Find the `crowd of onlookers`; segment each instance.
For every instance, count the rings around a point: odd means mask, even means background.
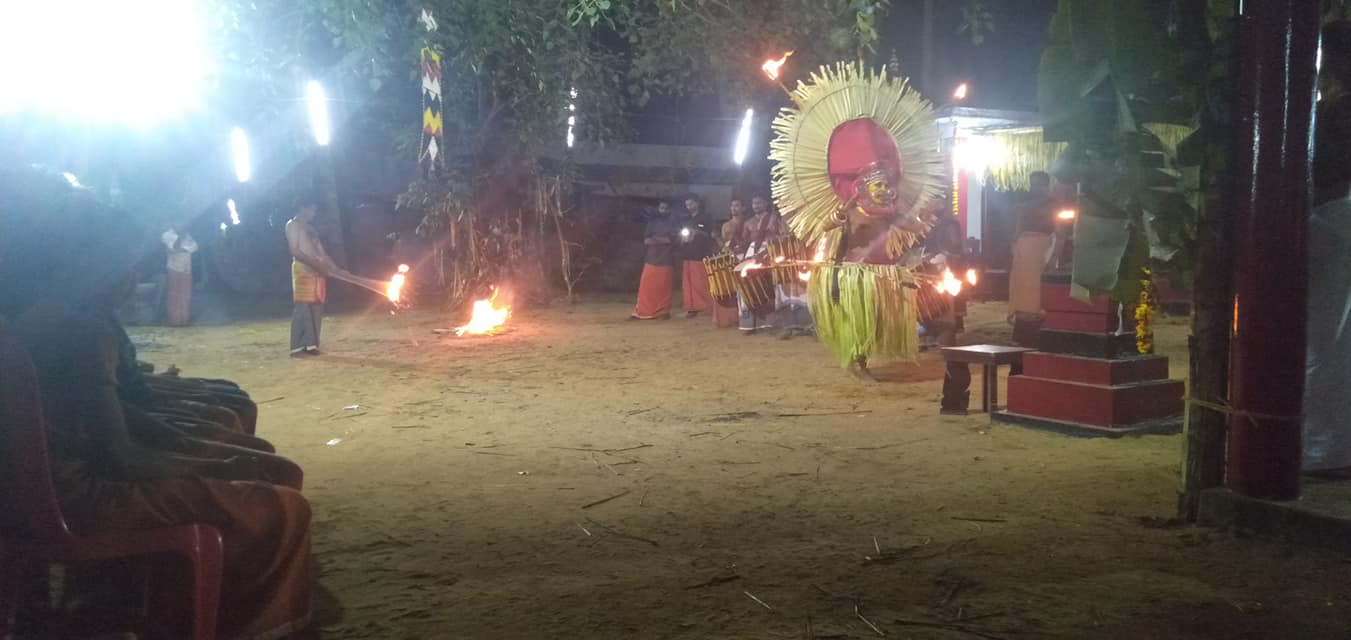
[[[35,167],[0,171],[0,339],[3,343],[0,384],[21,388],[25,374],[36,381],[43,416],[0,416],[5,430],[42,430],[47,451],[3,451],[6,461],[46,454],[54,490],[65,521],[77,535],[199,524],[218,528],[224,543],[224,575],[220,593],[219,626],[222,637],[281,637],[302,634],[311,626],[310,509],[301,492],[303,471],[256,433],[258,408],[243,389],[228,380],[183,377],[175,368],[157,373],[153,365],[141,361],[116,312],[134,286],[133,270],[150,239],[121,211],[101,204],[93,195],[56,174]],[[106,568],[71,567],[64,582],[61,617],[80,617],[80,610],[138,592],[130,583],[138,577]],[[14,503],[16,486],[0,495],[8,536],[26,516]],[[172,255],[184,248],[181,238],[164,238]],[[6,436],[0,446],[18,441]]]

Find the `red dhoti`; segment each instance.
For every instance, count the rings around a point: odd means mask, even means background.
[[[685,260],[683,264],[682,286],[683,308],[687,311],[711,311],[716,306],[710,288],[707,271],[703,262],[699,261]]]
[[[674,267],[645,264],[639,287],[637,304],[634,311],[633,316],[639,319],[655,319],[669,316],[671,309],[674,287]]]
[[[172,326],[185,326],[190,324],[191,318],[192,276],[190,272],[185,273],[169,269],[167,273],[166,300],[166,312],[168,324]]]

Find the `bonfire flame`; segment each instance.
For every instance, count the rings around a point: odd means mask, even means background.
[[[935,284],[936,289],[940,292],[954,297],[960,294],[963,286],[963,281],[955,277],[951,270],[945,268],[942,279]]]
[[[780,75],[781,67],[785,64],[787,60],[794,52],[790,50],[786,52],[777,60],[768,60],[763,63],[762,70],[770,80],[778,81]]]
[[[397,272],[390,280],[386,286],[386,295],[388,300],[392,303],[398,304],[401,300],[401,291],[406,281],[406,275],[409,270],[408,264],[399,264]]]
[[[510,314],[511,309],[510,305],[499,307],[494,304],[499,291],[495,287],[492,294],[489,298],[475,301],[472,306],[471,317],[467,324],[456,328],[455,332],[458,337],[467,334],[477,335],[490,333],[504,325]]]

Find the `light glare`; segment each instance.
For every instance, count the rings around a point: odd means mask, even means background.
[[[745,113],[735,142],[733,158],[734,162],[738,165],[742,165],[747,155],[750,142],[750,134],[755,112],[752,108],[748,108]]]
[[[955,89],[953,93],[953,99],[956,101],[963,101],[967,97],[969,88],[968,83],[960,83]]]
[[[240,219],[234,199],[228,199],[226,204],[230,215],[232,225],[240,225]]]
[[[198,106],[205,82],[215,72],[205,48],[206,33],[195,2],[179,0],[126,0],[119,2],[0,2],[0,113],[28,111],[101,124],[149,125]]]
[[[571,148],[574,146],[575,140],[574,130],[576,122],[576,116],[570,114],[575,114],[576,110],[575,100],[576,100],[578,93],[574,86],[569,92],[569,97],[573,102],[569,102],[568,109],[570,113],[567,119],[566,142],[566,147]]]
[[[247,137],[242,128],[234,127],[230,134],[230,140],[235,174],[239,183],[247,183],[251,177],[251,163],[249,146]]]
[[[968,172],[983,183],[989,166],[997,164],[1002,161],[1007,152],[1004,146],[995,139],[989,136],[973,135],[965,138],[959,138],[953,148],[952,158],[955,170]]]
[[[317,81],[310,81],[306,87],[306,99],[310,124],[316,143],[321,146],[327,146],[331,140],[331,129],[326,94],[321,84]]]

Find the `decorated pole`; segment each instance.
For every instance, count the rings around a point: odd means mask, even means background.
[[[422,122],[421,127],[421,140],[419,148],[419,164],[421,173],[424,178],[434,175],[438,169],[444,168],[443,142],[443,105],[441,83],[441,60],[431,41],[431,34],[437,30],[437,24],[434,16],[429,8],[422,8],[419,21],[428,33],[420,53]]]
[[[1319,41],[1320,13],[1318,3],[1305,0],[1269,0],[1246,3],[1239,23],[1238,150],[1234,180],[1236,213],[1234,228],[1234,318],[1230,358],[1230,405],[1226,485],[1241,495],[1262,499],[1293,500],[1300,495],[1302,410],[1305,367],[1308,262],[1306,240],[1311,201],[1311,128],[1314,112],[1316,84],[1315,60]]]

